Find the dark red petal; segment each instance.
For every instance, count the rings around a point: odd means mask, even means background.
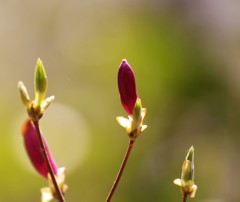
[[[120,97],[122,104],[127,113],[130,115],[134,112],[133,111],[137,98],[137,96],[136,87],[134,74],[130,66],[127,62],[128,61],[124,59],[121,63],[119,68],[118,75],[118,85]]]
[[[24,124],[22,130],[22,132],[24,140],[25,148],[32,164],[34,167],[39,173],[41,175],[47,179],[48,177],[48,168],[46,164],[41,151],[40,146],[39,140],[34,126],[32,122],[29,120],[27,120]],[[50,152],[45,140],[43,136],[43,141],[51,164],[54,174],[57,175],[57,166]]]

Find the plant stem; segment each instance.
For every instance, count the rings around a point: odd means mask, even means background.
[[[56,190],[57,198],[59,201],[60,202],[65,202],[64,196],[63,195],[57,183],[52,167],[50,163],[49,159],[45,146],[43,142],[42,136],[39,128],[39,121],[34,121],[33,124],[34,122],[35,129],[36,129],[39,141],[42,154],[47,165],[49,173],[55,189]]]
[[[116,178],[110,191],[106,200],[106,202],[110,202],[113,195],[118,185],[122,175],[125,167],[127,163],[129,157],[134,144],[135,140],[130,140],[129,143],[128,147],[126,152],[122,163],[119,171]]]
[[[186,202],[187,200],[188,193],[184,193],[183,196],[183,202]]]

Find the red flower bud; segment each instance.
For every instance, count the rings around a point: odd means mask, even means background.
[[[22,132],[24,140],[25,148],[30,159],[32,164],[38,172],[41,175],[45,178],[48,179],[48,169],[47,164],[46,164],[40,148],[40,145],[37,133],[35,128],[32,122],[28,119],[24,124],[22,128]],[[49,160],[53,170],[54,174],[57,175],[57,166],[51,154],[44,138],[43,137],[43,142],[46,149],[47,155],[48,153]]]
[[[118,73],[118,85],[120,97],[122,104],[124,108],[129,115],[132,115],[135,104],[138,96],[137,96],[135,80],[134,74],[129,64],[128,64],[126,59],[123,59],[120,65]]]

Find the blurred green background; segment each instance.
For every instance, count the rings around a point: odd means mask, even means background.
[[[178,188],[173,184],[173,180],[180,177],[182,163],[188,149],[192,144],[195,148],[195,181],[198,186],[196,198],[188,201],[211,202],[240,202],[239,186],[240,176],[239,144],[240,120],[240,2],[232,0],[207,0],[199,1],[177,0],[129,0],[85,0],[81,1],[73,0],[30,1],[0,0],[0,88],[2,96],[0,103],[1,122],[0,149],[0,174],[1,178],[0,202],[13,202],[17,201],[34,202],[40,201],[40,189],[48,184],[37,174],[26,157],[21,135],[21,125],[26,117],[26,113],[17,93],[17,82],[23,80],[33,98],[33,78],[35,65],[38,57],[42,58],[49,80],[48,95],[56,95],[55,102],[47,111],[40,123],[53,154],[59,166],[66,166],[68,171],[67,180],[69,187],[66,198],[69,202],[99,202],[104,201],[116,175],[128,144],[128,139],[123,128],[116,123],[115,116],[127,116],[120,103],[117,86],[117,70],[122,59],[126,58],[134,70],[136,78],[138,93],[143,105],[148,110],[145,122],[148,126],[136,143],[122,179],[112,201],[117,202],[134,202],[181,201],[181,194]]]

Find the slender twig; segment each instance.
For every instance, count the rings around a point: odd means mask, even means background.
[[[110,202],[113,195],[118,185],[122,175],[125,167],[127,163],[129,157],[134,144],[135,140],[130,140],[129,143],[128,147],[126,152],[122,163],[119,171],[116,178],[110,191],[106,200],[106,202]]]
[[[39,128],[39,121],[35,121],[33,122],[35,127],[35,128],[37,132],[38,137],[40,144],[41,151],[48,168],[49,173],[55,189],[56,190],[57,198],[59,201],[60,202],[65,202],[64,196],[63,195],[57,183],[52,167],[50,163],[48,154],[47,153],[45,146],[43,142],[42,136]]]
[[[187,200],[188,193],[184,193],[183,196],[183,202],[186,202]]]

